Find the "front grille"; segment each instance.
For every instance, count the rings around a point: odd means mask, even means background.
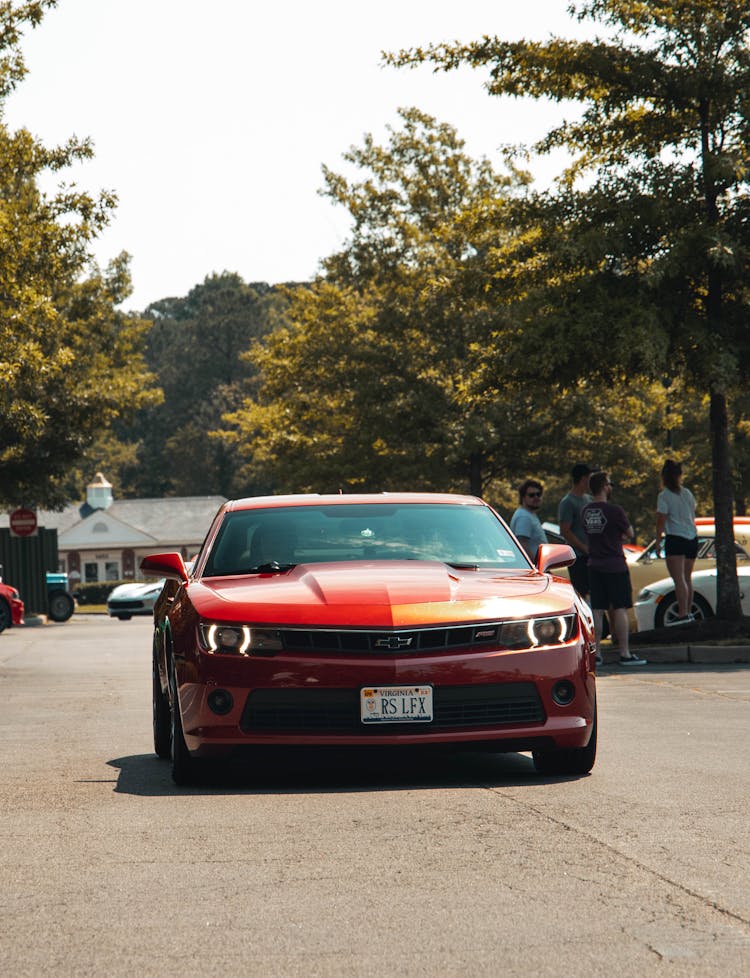
[[[500,623],[486,623],[481,625],[470,625],[385,631],[305,629],[281,629],[280,633],[285,650],[299,652],[353,653],[372,652],[386,655],[390,654],[407,655],[413,653],[435,652],[458,648],[487,647],[498,642]]]
[[[133,610],[141,610],[144,608],[144,604],[142,600],[130,599],[132,600],[115,600],[107,604],[114,610],[120,610],[124,611]]]
[[[305,732],[382,734],[407,732],[416,733],[434,730],[503,726],[545,722],[545,713],[535,684],[526,682],[505,684],[435,687],[433,693],[433,719],[432,723],[365,725],[360,720],[360,689],[258,689],[249,694],[240,723],[242,731],[271,731],[289,733]]]

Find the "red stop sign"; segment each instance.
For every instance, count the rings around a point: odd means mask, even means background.
[[[35,511],[23,507],[19,507],[10,514],[9,523],[11,534],[20,537],[26,537],[34,534],[37,529],[37,517]]]

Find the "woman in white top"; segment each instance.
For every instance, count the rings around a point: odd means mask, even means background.
[[[668,459],[664,464],[661,475],[664,489],[658,494],[656,524],[656,545],[658,554],[663,535],[664,539],[667,569],[674,582],[679,616],[672,624],[686,624],[693,620],[691,613],[693,599],[692,572],[697,554],[698,542],[695,520],[695,501],[691,491],[682,485],[682,464]]]

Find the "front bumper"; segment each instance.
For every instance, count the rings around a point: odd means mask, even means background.
[[[153,615],[153,602],[146,606],[143,602],[125,601],[126,602],[107,604],[107,612],[110,617],[119,617],[124,615],[133,616],[149,616]]]
[[[25,612],[25,608],[22,600],[18,599],[18,600],[10,598],[11,616],[11,621],[13,626],[23,626],[25,623],[24,616]]]
[[[638,631],[649,631],[655,629],[655,616],[658,605],[658,601],[651,599],[640,603],[638,602],[634,603],[633,613],[634,613]]]
[[[217,656],[198,653],[194,660],[175,662],[183,729],[187,748],[198,756],[230,753],[237,747],[267,745],[373,746],[420,745],[468,746],[484,744],[501,751],[581,747],[588,744],[595,710],[594,652],[578,640],[562,648],[518,652],[496,651],[421,657],[345,657],[313,659],[285,654],[274,658]],[[434,720],[428,723],[363,725],[359,718],[359,692],[362,687],[400,684],[431,685],[435,702]],[[211,708],[210,699],[218,690],[229,694],[232,706],[221,717]],[[562,705],[552,696],[561,681],[570,683],[575,691],[569,703]]]

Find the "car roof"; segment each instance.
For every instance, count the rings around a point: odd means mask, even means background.
[[[700,527],[707,526],[715,526],[715,516],[699,516],[695,518],[695,524]],[[733,522],[734,526],[750,526],[750,517],[744,516],[733,516]]]
[[[221,508],[225,511],[237,511],[261,508],[282,508],[294,506],[304,506],[323,505],[328,506],[362,504],[366,505],[409,504],[432,504],[464,506],[469,505],[487,505],[484,501],[474,496],[448,493],[408,492],[385,492],[383,493],[348,494],[298,494],[250,497],[227,501]]]

